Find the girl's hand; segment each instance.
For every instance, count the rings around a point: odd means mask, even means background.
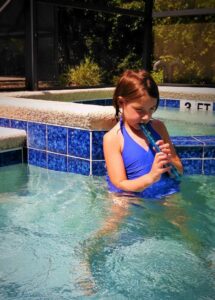
[[[169,143],[164,143],[164,141],[162,140],[158,140],[156,143],[159,147],[161,151],[162,152],[168,155],[169,158],[171,156],[171,152],[170,145]]]
[[[168,154],[161,152],[157,153],[156,153],[155,157],[151,170],[149,174],[151,177],[153,182],[160,180],[161,175],[166,172],[169,172],[171,167],[170,166],[166,167],[166,166],[170,161],[168,157]]]

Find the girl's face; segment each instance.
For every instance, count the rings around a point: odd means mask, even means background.
[[[131,127],[135,129],[139,129],[139,123],[148,123],[156,109],[157,101],[157,99],[150,96],[149,96],[147,92],[144,93],[146,94],[142,96],[142,97],[130,102],[127,102],[123,97],[120,102],[123,114],[124,122],[128,124]]]

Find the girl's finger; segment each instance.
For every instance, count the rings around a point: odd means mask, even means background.
[[[169,173],[171,169],[171,166],[167,166],[169,167],[165,167],[162,169],[162,173],[164,173],[168,172]]]
[[[156,145],[160,146],[159,147],[164,144],[164,141],[162,140],[158,140],[157,142],[156,140]]]

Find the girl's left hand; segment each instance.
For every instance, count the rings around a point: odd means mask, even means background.
[[[156,143],[159,147],[161,151],[162,152],[166,154],[169,160],[170,162],[171,160],[171,153],[170,144],[168,143],[164,143],[164,141],[162,140],[158,140]]]

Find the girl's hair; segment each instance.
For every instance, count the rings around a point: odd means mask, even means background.
[[[123,73],[121,77],[120,77],[113,96],[113,106],[115,107],[116,111],[116,117],[118,120],[119,116],[119,96],[123,97],[127,102],[132,101],[139,98],[143,96],[145,91],[149,94],[148,95],[152,97],[157,99],[157,103],[156,108],[156,110],[159,104],[159,94],[158,87],[156,83],[152,77],[147,71],[143,70],[136,71],[128,70]]]

